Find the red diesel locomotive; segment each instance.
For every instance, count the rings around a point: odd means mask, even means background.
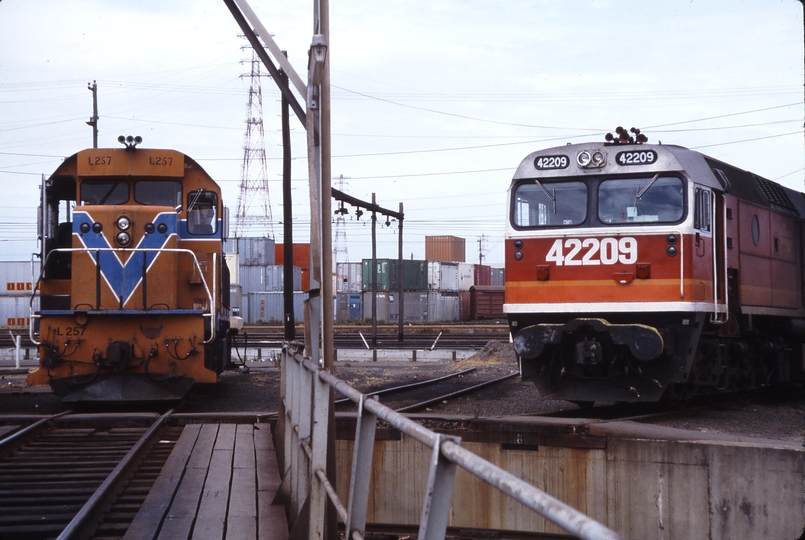
[[[685,399],[698,395],[803,380],[805,305],[803,298],[803,224],[805,201],[803,194],[681,146],[647,144],[637,129],[638,141],[619,128],[617,140],[609,135],[606,143],[573,144],[530,153],[518,167],[509,189],[506,247],[506,300],[505,307],[523,378],[531,378],[543,396],[586,404],[598,401],[622,402]]]
[[[39,368],[28,376],[28,384],[49,384],[64,401],[142,401],[180,399],[193,383],[213,383],[229,360],[231,323],[228,305],[229,277],[222,250],[226,221],[219,185],[191,158],[174,150],[137,149],[138,138],[121,139],[127,148],[83,150],[65,160],[42,186],[39,226],[42,270],[37,286],[41,308],[32,314],[31,338],[39,347]]]

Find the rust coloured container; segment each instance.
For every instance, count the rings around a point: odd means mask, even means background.
[[[430,261],[453,262],[465,262],[465,239],[453,236],[425,236],[425,258]]]
[[[484,265],[474,265],[474,286],[492,286],[492,270],[490,266]]]

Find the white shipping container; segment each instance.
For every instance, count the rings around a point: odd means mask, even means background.
[[[10,295],[30,296],[32,292],[40,271],[40,265],[38,261],[33,262],[29,261],[5,261],[0,263],[0,293]]]
[[[460,283],[459,264],[457,263],[446,263],[442,262],[440,266],[440,286],[438,290],[445,292],[458,292]]]
[[[469,291],[471,287],[475,285],[474,264],[470,263],[458,263],[459,281],[459,291]]]
[[[238,254],[236,253],[224,253],[225,261],[229,270],[231,284],[239,284],[240,276],[239,267],[240,269]]]
[[[30,324],[30,296],[5,296],[0,296],[0,327],[7,328],[27,329]],[[34,309],[38,311],[40,298],[36,297],[34,303]]]
[[[437,261],[428,261],[428,290],[439,290],[441,281],[441,262]]]
[[[362,263],[359,262],[355,263],[336,263],[335,288],[336,293],[360,293],[362,290]]]

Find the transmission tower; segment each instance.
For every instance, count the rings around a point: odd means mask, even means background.
[[[261,237],[274,238],[273,224],[268,185],[264,136],[261,77],[269,75],[261,73],[260,59],[252,49],[251,61],[245,60],[241,63],[250,63],[250,73],[241,75],[241,78],[250,76],[249,94],[247,106],[246,125],[240,187],[236,216],[235,237]]]
[[[333,252],[333,258],[334,264],[349,262],[345,222],[345,217],[349,211],[344,207],[344,203],[341,201],[339,207],[335,210],[335,214]],[[338,184],[337,189],[343,193],[345,192],[345,182],[348,178],[341,174],[337,180]]]

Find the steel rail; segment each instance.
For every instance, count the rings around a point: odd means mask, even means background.
[[[57,540],[77,540],[91,535],[112,494],[121,487],[136,466],[139,460],[148,449],[173,410],[171,409],[156,420],[109,475],[57,538]]]
[[[20,430],[15,432],[1,440],[0,441],[0,453],[13,445],[32,435],[54,420],[62,416],[67,415],[72,413],[72,411],[65,411],[42,419]]]
[[[432,379],[429,379],[417,382],[371,392],[363,394],[366,396],[374,396],[381,395],[412,388],[432,384],[468,373],[477,370],[473,367],[465,370]],[[348,398],[343,398],[333,402],[336,404],[344,403],[352,400]]]
[[[440,396],[404,407],[395,409],[396,412],[410,412],[439,402],[448,399],[479,390],[486,387],[509,379],[519,375],[519,373],[511,373],[511,374],[485,382],[463,389]]]

